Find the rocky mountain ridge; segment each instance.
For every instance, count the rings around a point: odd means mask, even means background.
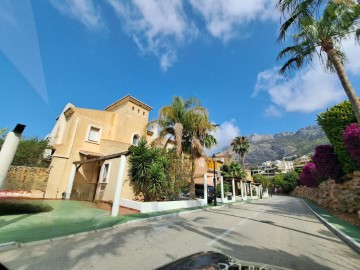
[[[329,144],[328,140],[325,134],[319,125],[313,125],[302,128],[295,132],[283,132],[275,134],[267,134],[263,135],[255,134],[249,136],[250,140],[250,150],[247,155],[245,162],[251,166],[259,165],[263,162],[270,160],[282,160],[284,157],[295,156],[299,157],[303,155],[311,155],[315,147],[322,144]],[[240,157],[232,151],[231,147],[229,147],[224,151],[232,155],[233,159],[240,161]]]

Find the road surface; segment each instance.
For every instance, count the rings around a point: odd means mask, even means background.
[[[238,260],[257,262],[264,265],[269,264],[292,269],[359,269],[360,263],[360,255],[350,248],[322,224],[311,214],[302,201],[296,198],[281,196],[274,196],[267,199],[254,201],[250,204],[243,204],[230,207],[203,211],[179,217],[149,222],[145,224],[127,226],[113,230],[89,234],[53,242],[35,245],[7,251],[0,253],[0,261],[10,269],[152,269],[188,255],[201,251],[214,251],[226,254]]]

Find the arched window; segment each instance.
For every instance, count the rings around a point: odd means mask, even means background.
[[[139,135],[135,134],[133,137],[132,144],[136,146],[136,144],[137,146],[140,138],[140,136]]]

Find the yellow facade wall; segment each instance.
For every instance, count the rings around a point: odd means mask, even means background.
[[[72,107],[71,113],[60,115],[59,120],[63,125],[55,129],[63,132],[61,141],[54,145],[55,151],[50,168],[49,179],[45,195],[46,198],[61,198],[61,194],[66,191],[73,163],[75,161],[85,160],[92,157],[86,157],[80,154],[81,151],[97,154],[104,156],[127,151],[133,140],[134,135],[144,136],[146,131],[145,127],[148,122],[149,110],[134,103],[129,100],[110,110],[103,111]],[[99,173],[104,163],[104,161],[97,163],[84,164],[77,170],[74,181],[72,197],[76,195],[82,199],[90,200],[96,189]],[[102,196],[102,200],[107,201],[113,200],[119,167],[119,158],[106,161],[110,164],[110,169],[108,177],[108,182]],[[134,196],[127,176],[128,165],[126,165],[125,180],[123,183],[122,198],[133,199]],[[97,142],[92,142],[88,140],[90,127],[100,128],[100,140]],[[84,193],[86,185],[90,186],[88,196],[82,197]]]

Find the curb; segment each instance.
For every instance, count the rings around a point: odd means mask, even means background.
[[[0,251],[5,251],[10,249],[14,249],[19,247],[17,242],[7,242],[9,243],[4,243],[0,244]]]
[[[304,200],[302,200],[307,207],[323,224],[327,227],[336,235],[347,244],[354,250],[358,253],[360,254],[360,244],[352,238],[346,234],[342,232],[334,226],[328,222],[311,208]]]
[[[227,205],[226,204],[219,206],[215,206],[211,207],[185,211],[181,211],[174,213],[161,215],[147,218],[130,220],[124,223],[119,224],[109,227],[101,228],[93,230],[83,232],[75,233],[63,236],[41,240],[34,241],[23,243],[14,241],[5,243],[0,243],[0,252],[12,249],[16,249],[18,248],[32,246],[40,244],[51,243],[76,237],[79,237],[94,233],[109,231],[132,225],[144,224],[149,222],[178,216],[182,216],[202,211],[227,207],[230,207],[234,205],[242,204],[245,202],[240,202]]]

